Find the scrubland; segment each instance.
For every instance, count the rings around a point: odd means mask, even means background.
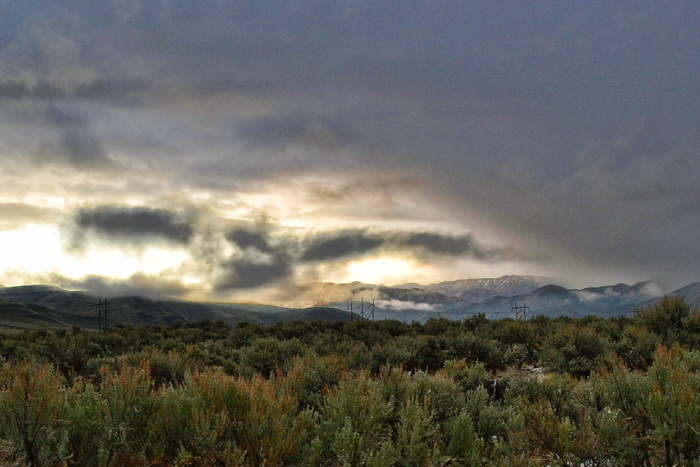
[[[637,465],[695,465],[700,460],[700,314],[681,297],[665,297],[659,305],[639,310],[634,318],[535,318],[529,321],[488,320],[479,315],[458,322],[438,318],[423,324],[395,321],[295,322],[266,326],[240,324],[235,328],[209,321],[171,326],[115,327],[107,333],[88,332],[76,327],[67,331],[39,331],[0,335],[0,463],[4,465],[286,466],[291,465],[347,466],[550,465],[590,466]]]

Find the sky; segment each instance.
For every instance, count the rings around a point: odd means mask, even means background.
[[[0,285],[44,283],[103,294],[137,293],[188,299],[282,301],[302,293],[309,282],[423,283],[514,274],[545,275],[562,284],[577,288],[661,278],[679,286],[700,280],[700,160],[699,3],[676,1],[476,1],[63,0],[30,0],[22,2],[0,1]]]

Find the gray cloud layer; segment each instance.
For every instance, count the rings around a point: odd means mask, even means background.
[[[281,279],[288,278],[292,272],[289,262],[283,257],[275,257],[268,263],[264,263],[248,260],[250,259],[240,259],[224,262],[222,265],[224,272],[215,285],[215,289],[221,292],[231,290],[252,288],[271,283]]]
[[[386,242],[385,240],[377,235],[373,235],[363,231],[341,231],[312,237],[301,258],[302,261],[319,261],[332,260],[352,256],[358,256],[375,250]]]
[[[92,208],[83,209],[76,213],[74,221],[77,229],[81,231],[93,231],[105,237],[130,242],[137,242],[152,239],[162,239],[177,243],[187,243],[193,235],[193,228],[190,222],[177,213],[163,209],[140,207],[99,206]]]
[[[358,230],[338,230],[311,236],[307,238],[304,251],[300,259],[304,261],[322,261],[359,256],[382,249],[389,250],[401,250],[407,253],[452,256],[466,256],[481,260],[503,260],[505,251],[480,245],[471,235],[460,236],[448,235],[432,232],[394,232]]]
[[[222,272],[216,288],[221,291],[232,289],[256,287],[284,279],[293,280],[295,269],[302,265],[330,263],[336,262],[340,263],[381,253],[393,253],[400,250],[404,255],[412,255],[427,263],[441,257],[460,258],[472,258],[478,261],[488,261],[499,262],[509,260],[512,253],[506,250],[490,248],[480,244],[469,235],[461,236],[448,235],[435,232],[416,232],[374,231],[349,229],[310,234],[300,238],[288,236],[281,239],[274,239],[269,232],[233,229],[225,237],[245,253],[226,260],[222,265]],[[251,248],[265,254],[249,255]]]
[[[342,229],[301,235],[286,233],[277,226],[266,222],[253,227],[248,226],[218,229],[202,222],[195,216],[160,208],[105,205],[78,209],[73,215],[72,229],[67,232],[74,246],[86,248],[93,239],[87,233],[92,233],[130,251],[134,248],[143,248],[153,241],[167,241],[183,246],[190,252],[191,261],[184,269],[204,271],[215,292],[223,293],[234,290],[255,288],[283,282],[290,286],[297,281],[297,272],[302,268],[314,270],[332,264],[341,266],[350,261],[380,254],[394,254],[398,251],[428,264],[437,259],[471,258],[480,261],[500,262],[509,260],[509,252],[480,244],[470,235],[457,236],[435,232],[388,231],[373,229]],[[171,276],[161,277],[136,273],[127,281],[96,276],[74,279],[58,276],[62,285],[70,284],[83,286],[102,293],[111,288],[115,291],[142,290],[150,284],[154,292],[167,291],[181,296],[186,289],[182,284],[173,282]]]
[[[268,236],[265,232],[257,231],[253,231],[241,228],[237,228],[229,231],[226,235],[226,239],[235,244],[241,249],[250,248],[255,248],[262,252],[269,253],[273,251],[272,247],[268,244]]]
[[[690,2],[579,2],[529,1],[502,3],[483,0],[468,2],[271,1],[211,2],[41,0],[4,3],[0,6],[0,141],[6,160],[31,158],[87,172],[98,170],[128,178],[127,167],[153,167],[153,178],[167,177],[171,185],[226,194],[283,175],[302,173],[347,173],[360,167],[391,174],[409,168],[425,190],[423,199],[469,232],[481,227],[545,262],[551,273],[595,282],[601,271],[629,282],[667,273],[689,281],[696,280],[700,241],[697,235],[699,195],[694,174],[700,172],[700,62],[694,58],[700,38],[700,5]],[[340,236],[314,239],[302,253],[308,261],[340,258],[398,243],[433,253],[491,257],[468,237],[447,239],[419,232],[390,240],[368,233],[348,232]],[[238,233],[228,240],[273,257],[265,268],[244,275],[240,265],[235,276],[282,277],[287,267],[265,237]],[[152,233],[177,242],[186,242],[186,227],[163,220],[162,233]],[[103,225],[107,220],[95,217],[87,224]]]
[[[60,276],[49,276],[47,279],[65,288],[89,291],[93,294],[103,296],[117,296],[134,295],[157,298],[168,297],[176,297],[184,295],[188,292],[187,287],[177,282],[156,276],[137,273],[125,279],[117,279],[94,275],[90,275],[80,279],[76,279]]]
[[[6,229],[10,230],[19,227],[28,222],[41,223],[48,223],[55,222],[58,216],[58,212],[54,209],[44,208],[22,203],[0,203],[0,230]]]

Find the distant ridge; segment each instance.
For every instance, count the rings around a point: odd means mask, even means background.
[[[679,289],[673,292],[671,295],[675,295],[684,296],[688,302],[700,307],[700,282],[695,282]]]
[[[557,283],[554,279],[542,276],[522,275],[507,275],[496,278],[471,279],[442,282],[425,286],[426,289],[440,292],[449,295],[461,297],[470,291],[475,289],[492,291],[495,296],[511,296],[528,293],[543,286]]]

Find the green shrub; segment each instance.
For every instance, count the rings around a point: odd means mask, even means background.
[[[239,459],[244,455],[227,441],[226,434],[231,422],[224,407],[223,399],[236,398],[229,393],[236,391],[232,379],[218,372],[186,373],[183,384],[177,387],[166,388],[161,392],[157,414],[154,421],[155,444],[162,450],[159,454],[165,463],[179,462],[191,465],[211,465],[237,454]]]
[[[609,344],[606,338],[595,334],[591,329],[572,324],[559,329],[548,336],[540,353],[541,359],[550,371],[564,372],[577,377],[587,377],[609,353]]]
[[[638,321],[652,332],[666,339],[667,344],[678,337],[681,333],[688,325],[692,315],[697,314],[690,303],[686,302],[685,297],[679,296],[664,296],[658,304],[644,308],[635,310]]]
[[[444,448],[440,434],[440,426],[434,422],[434,416],[430,408],[431,403],[429,394],[422,397],[414,396],[403,402],[399,411],[399,420],[396,428],[395,453],[396,464],[404,466],[418,466],[439,465],[443,464],[442,453]]]
[[[99,465],[104,463],[102,459],[99,440],[107,437],[103,420],[103,399],[92,384],[83,380],[78,380],[74,385],[66,390],[64,394],[64,416],[61,435],[61,457],[68,460],[69,465]]]
[[[299,410],[309,408],[315,411],[319,411],[321,407],[324,393],[334,388],[339,384],[345,365],[341,357],[334,355],[320,357],[312,352],[294,360],[289,371],[286,383],[297,401]]]
[[[102,407],[103,432],[107,435],[98,441],[101,445],[101,454],[107,464],[135,464],[143,462],[147,455],[147,449],[151,446],[150,439],[150,424],[157,410],[158,399],[153,392],[153,382],[150,377],[150,365],[148,361],[143,361],[139,367],[126,366],[116,373],[106,366],[101,370],[101,381],[99,387],[99,393],[103,400]]]
[[[446,375],[455,380],[462,392],[467,393],[482,387],[492,382],[492,377],[486,369],[483,363],[479,362],[471,363],[463,359],[459,360],[448,360],[445,364],[443,371]]]
[[[241,364],[246,366],[268,379],[278,368],[285,373],[289,368],[290,363],[294,358],[303,354],[304,350],[302,345],[298,340],[294,339],[286,341],[281,341],[271,337],[256,338],[249,347],[242,349],[241,354]]]
[[[462,411],[447,422],[446,433],[448,437],[448,441],[447,452],[450,457],[449,461],[453,464],[474,467],[480,465],[480,459],[481,455],[484,450],[484,443],[476,434],[470,413],[466,411]]]
[[[324,396],[321,414],[320,436],[323,442],[326,461],[332,463],[336,461],[344,465],[368,465],[372,459],[380,457],[390,449],[390,440],[393,428],[392,423],[396,402],[392,397],[386,398],[382,382],[373,380],[364,371],[356,375],[347,374],[337,387],[329,391]]]
[[[10,441],[8,449],[14,460],[22,459],[32,466],[45,465],[50,458],[57,458],[58,430],[63,415],[62,386],[58,376],[51,366],[32,363],[22,363],[12,367],[5,365],[0,370],[0,437]]]
[[[690,369],[685,361],[686,355],[697,352],[684,351],[677,348],[669,350],[660,347],[656,353],[654,363],[649,369],[648,375],[652,388],[647,400],[646,406],[654,428],[652,434],[663,448],[662,461],[667,465],[688,465],[697,461],[700,456],[700,374]]]
[[[649,331],[649,329],[640,325],[630,325],[625,328],[619,342],[615,344],[616,352],[623,360],[628,367],[632,369],[645,370],[652,364],[654,352],[660,343],[660,340],[657,335]]]

